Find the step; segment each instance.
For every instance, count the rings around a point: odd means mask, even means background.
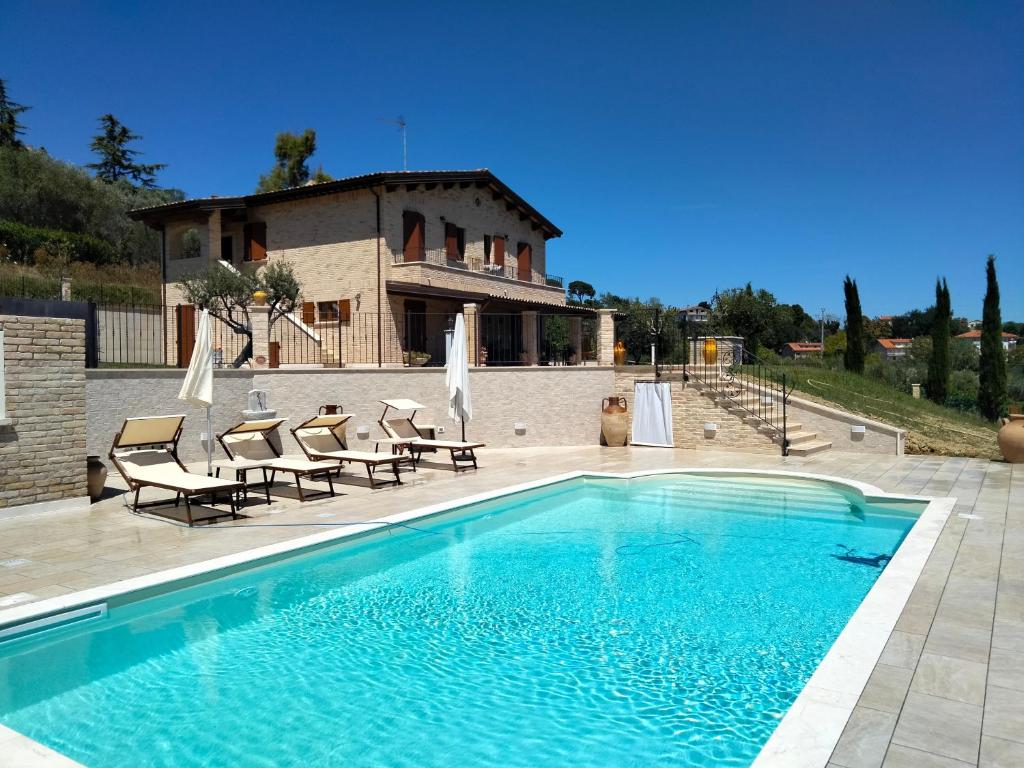
[[[787,436],[790,442],[791,446],[797,444],[815,441],[817,437],[817,433],[813,432],[807,432],[793,429],[787,425]]]
[[[833,443],[829,442],[820,441],[816,442],[803,443],[795,446],[791,446],[789,450],[789,455],[793,456],[804,457],[809,456],[831,449]]]

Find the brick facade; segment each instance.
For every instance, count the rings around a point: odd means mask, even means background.
[[[379,342],[385,364],[402,366],[404,296],[388,295],[385,284],[389,281],[564,307],[564,289],[544,284],[547,259],[544,232],[484,188],[437,185],[365,189],[247,207],[246,221],[266,223],[267,259],[256,262],[243,262],[244,224],[218,210],[165,224],[166,269],[165,304],[185,303],[179,281],[184,276],[207,268],[219,260],[221,236],[232,237],[230,260],[235,268],[255,272],[275,261],[291,263],[302,288],[302,301],[318,303],[348,300],[353,315],[349,323],[324,322],[317,310],[316,333],[324,339],[316,361],[329,366],[376,365]],[[404,262],[403,212],[407,210],[423,215],[426,252],[433,255],[444,252],[446,223],[464,230],[465,269],[427,261]],[[281,362],[312,362],[295,326],[282,326],[270,340],[281,342]],[[503,236],[506,271],[502,276],[483,273],[486,237]],[[201,258],[182,259],[181,238],[192,227],[200,234]],[[519,279],[516,262],[519,243],[528,244],[532,254],[529,279]],[[432,299],[429,312],[459,312],[463,302]],[[177,330],[172,326],[168,335],[168,355],[173,353]],[[378,256],[377,218],[379,195],[381,231]],[[499,260],[492,241],[491,264]],[[380,301],[380,342],[378,338],[378,297]]]
[[[0,326],[4,333],[3,351],[6,377],[6,416],[10,423],[0,426],[0,509],[38,502],[86,497],[86,411],[84,322],[80,320],[10,316],[0,316]]]

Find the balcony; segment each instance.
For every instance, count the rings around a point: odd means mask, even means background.
[[[450,259],[445,249],[426,249],[419,260],[406,261],[404,252],[400,250],[391,250],[392,274],[398,279],[408,282],[425,283],[455,289],[465,289],[522,299],[541,301],[545,303],[564,303],[563,277],[548,274],[531,269],[529,275],[521,275],[519,267],[515,263],[501,265],[485,262],[481,256],[469,256],[465,260]]]

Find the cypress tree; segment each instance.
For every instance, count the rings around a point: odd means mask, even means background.
[[[865,352],[863,321],[863,316],[856,282],[847,275],[844,281],[844,289],[846,316],[846,323],[847,345],[844,354],[844,367],[849,371],[862,374],[864,370]]]
[[[941,404],[946,401],[950,374],[950,342],[952,322],[952,315],[950,297],[945,278],[936,282],[936,309],[932,329],[932,351],[928,366],[927,379],[927,396],[932,401]]]
[[[979,383],[978,406],[982,415],[993,421],[1004,415],[1007,405],[1007,383],[1006,358],[1002,341],[1002,325],[1000,308],[999,289],[995,269],[994,256],[990,255],[987,261],[987,286],[984,300],[979,368]]]

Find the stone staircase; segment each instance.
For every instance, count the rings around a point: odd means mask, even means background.
[[[705,370],[703,379],[692,378],[690,384],[722,410],[738,418],[760,433],[767,435],[778,445],[781,440],[780,429],[776,429],[773,424],[781,425],[781,414],[776,418],[779,394],[775,391],[762,390],[746,381],[733,381],[714,372],[709,375]],[[818,433],[803,429],[801,424],[787,421],[786,430],[789,446],[789,455],[803,457],[814,455],[832,449],[832,442],[818,438]],[[736,402],[742,392],[748,400],[752,394],[757,404],[758,415]]]

